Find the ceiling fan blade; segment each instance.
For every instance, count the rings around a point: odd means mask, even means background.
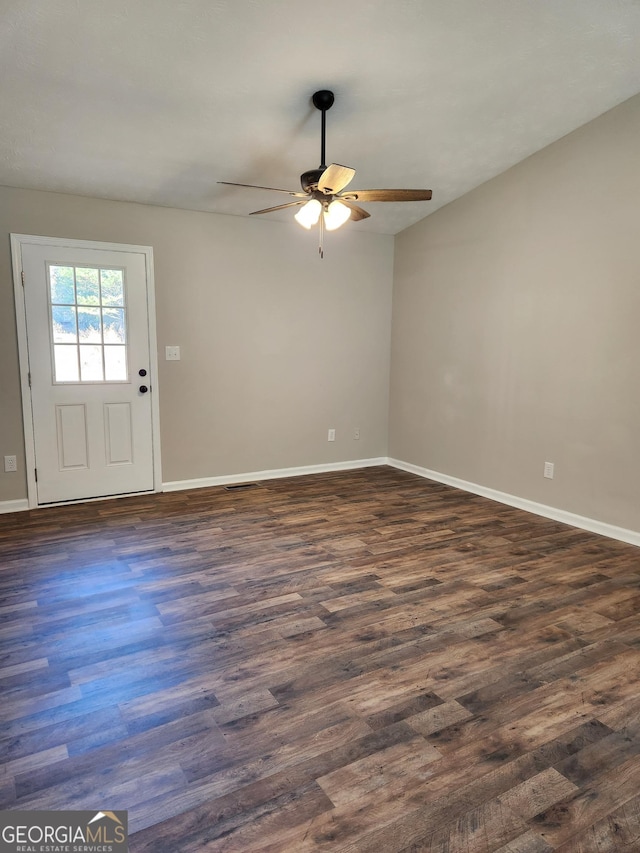
[[[392,202],[411,201],[430,200],[432,197],[432,190],[404,189],[371,189],[367,190],[348,190],[341,199],[354,200],[366,202]]]
[[[285,193],[291,196],[303,198],[308,198],[306,193],[292,191],[276,188],[245,184],[232,182],[219,181],[216,183],[226,185],[257,189],[267,190],[275,192]]]
[[[353,178],[355,174],[355,170],[349,167],[343,166],[339,164],[331,164],[322,174],[318,183],[318,189],[326,194],[336,194],[343,190]]]
[[[351,210],[351,220],[355,221],[359,221],[370,217],[370,215],[367,211],[351,202],[351,201],[341,197],[339,201],[346,206]]]
[[[307,203],[305,199],[300,201],[296,201],[263,209],[256,211],[252,211],[249,215],[263,214],[279,210],[296,206],[301,206]]]

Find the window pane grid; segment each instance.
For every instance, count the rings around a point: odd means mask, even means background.
[[[51,313],[51,335],[53,350],[54,381],[58,383],[79,382],[128,382],[127,354],[126,311],[123,269],[50,264],[49,269],[49,297]]]

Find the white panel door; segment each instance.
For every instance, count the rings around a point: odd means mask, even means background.
[[[148,253],[90,244],[59,241],[29,243],[21,237],[21,257],[38,504],[148,491],[154,490],[154,457],[148,289]]]

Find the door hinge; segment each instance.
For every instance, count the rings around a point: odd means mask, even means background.
[[[25,277],[24,270],[21,270],[21,279],[22,285],[24,288],[25,282]]]
[[[35,477],[35,481],[38,482],[38,475],[37,468],[34,469]]]
[[[31,378],[31,374],[32,373],[28,372],[28,384],[31,389],[32,383]]]

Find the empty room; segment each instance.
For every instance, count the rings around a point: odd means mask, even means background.
[[[239,1],[14,0],[0,14],[0,850],[69,853],[342,853],[640,853],[640,167],[640,6],[631,0],[550,2],[445,0]]]

